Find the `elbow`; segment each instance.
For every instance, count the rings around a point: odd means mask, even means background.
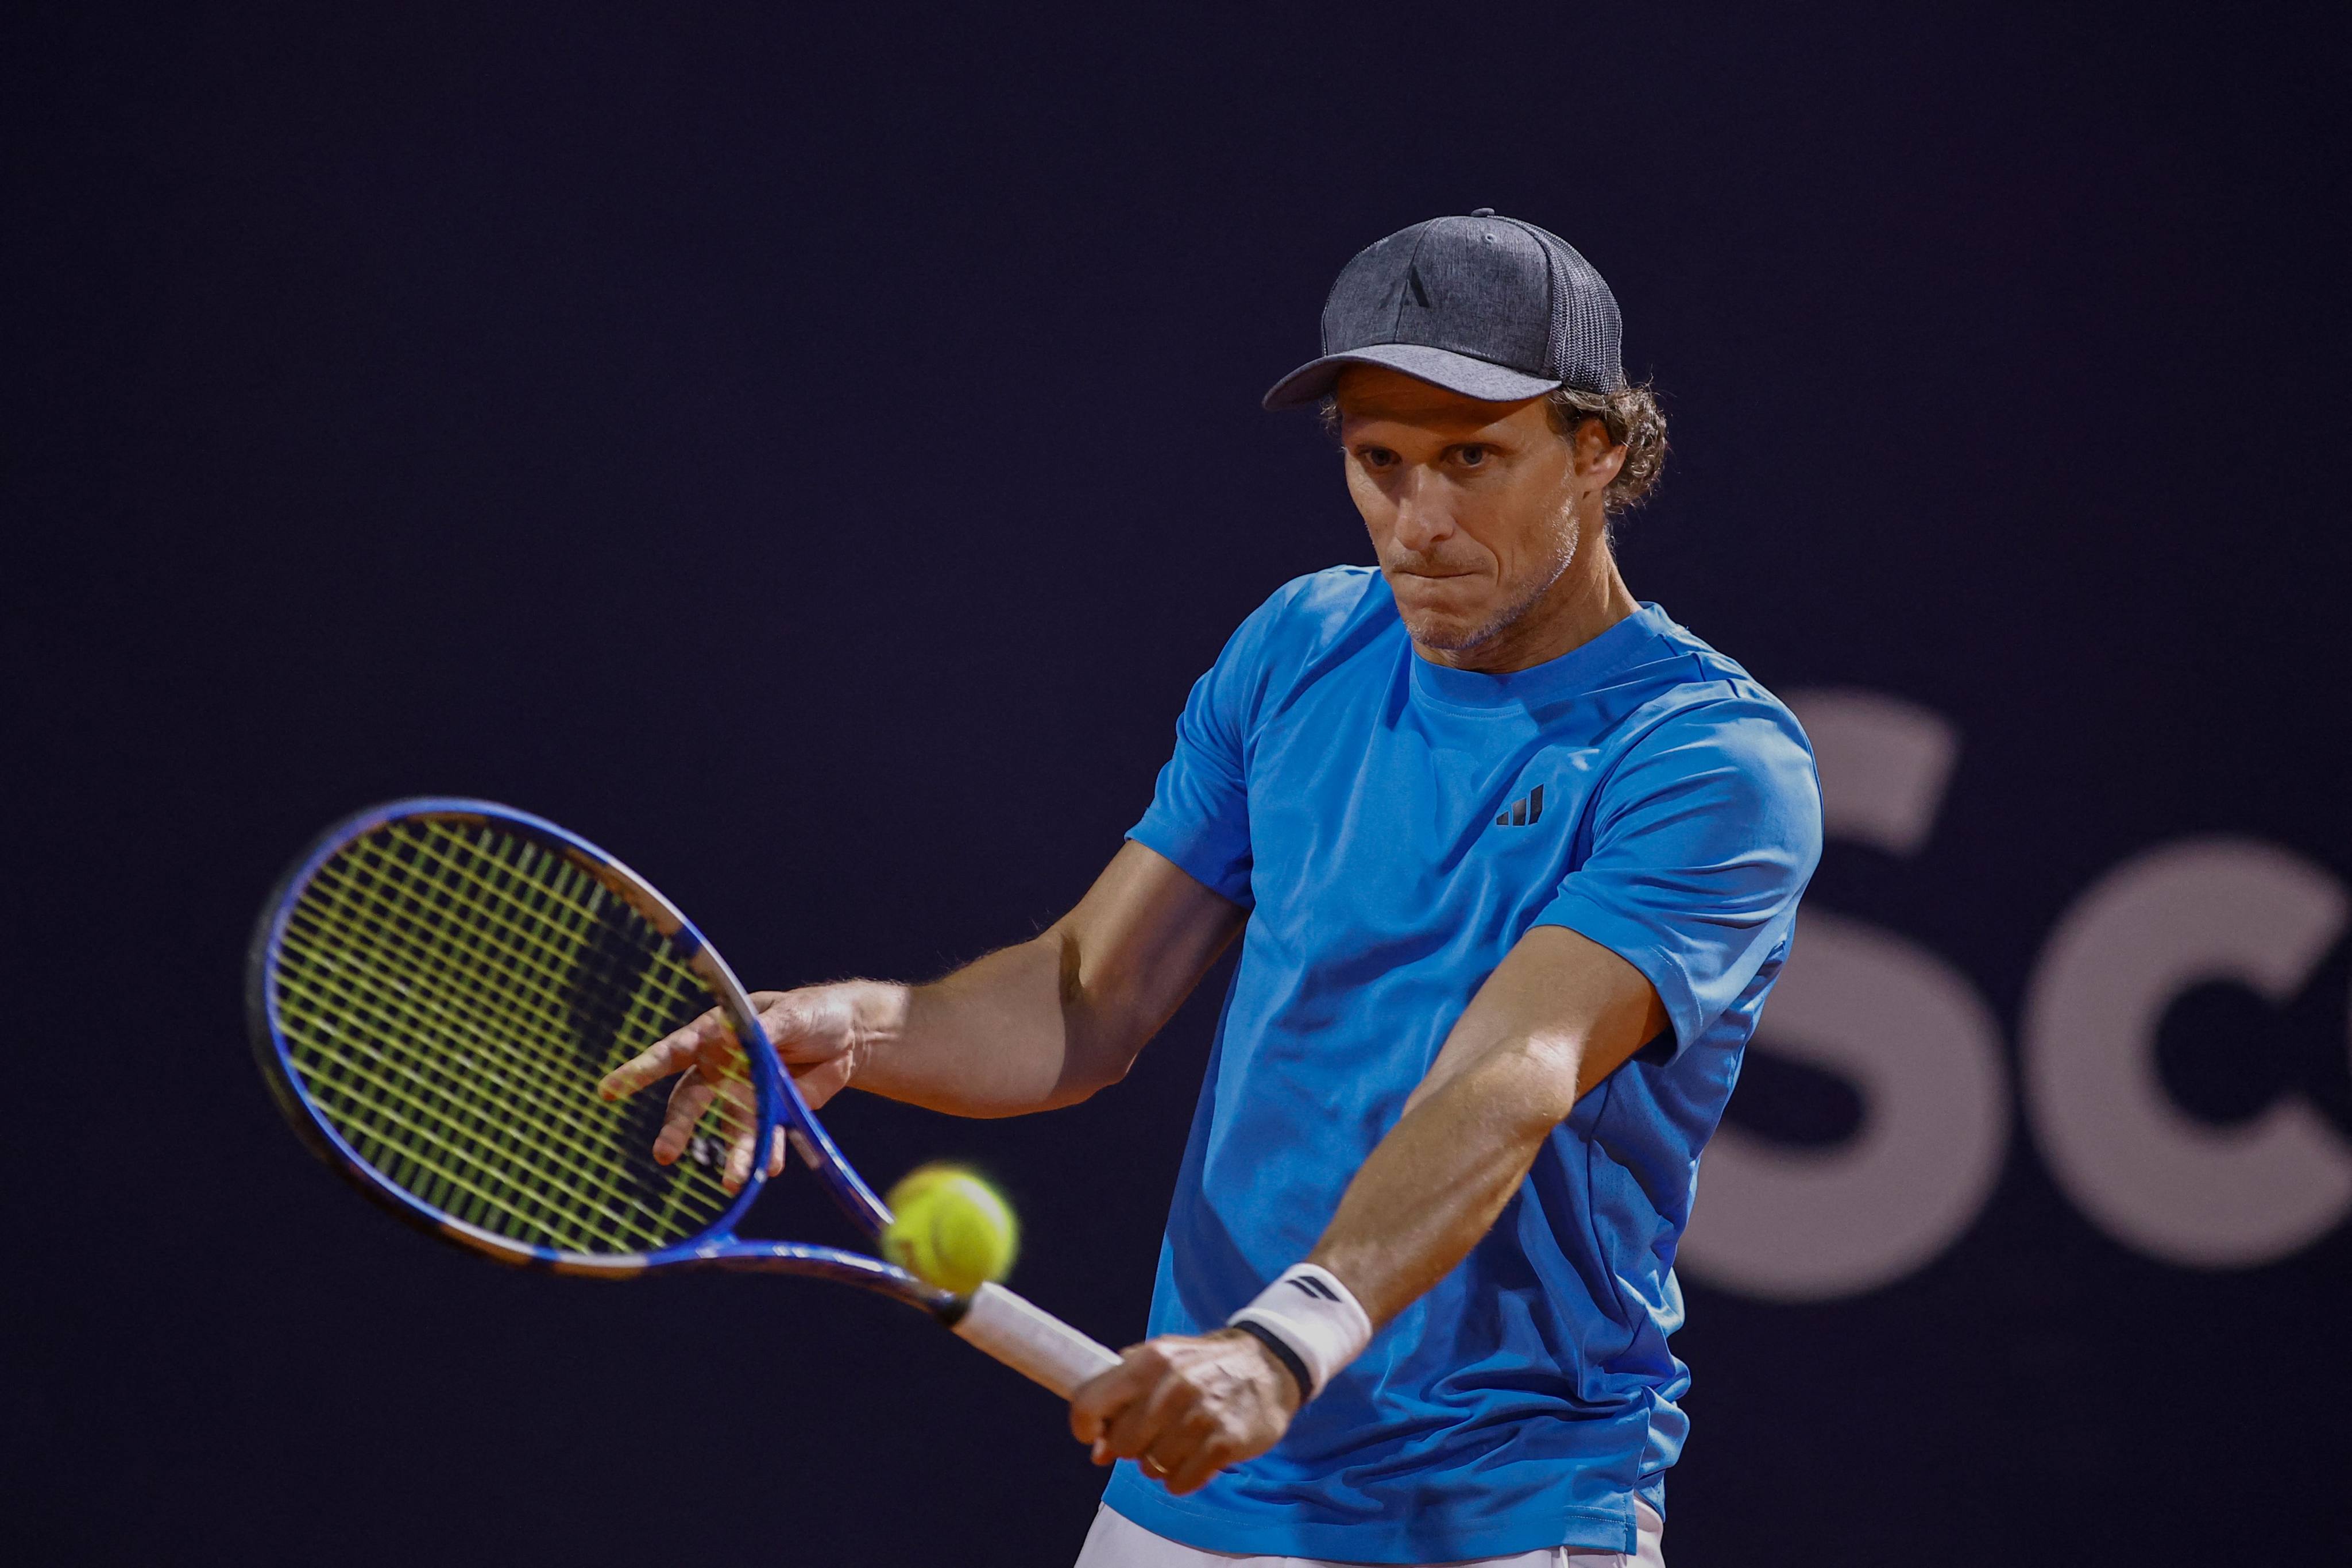
[[[1139,1056],[1144,1040],[1132,1038],[1125,1030],[1089,1029],[1085,1031],[1072,1030],[1067,1038],[1064,1072],[1056,1088],[1055,1105],[1076,1104],[1123,1081]]]
[[[1116,987],[1108,996],[1098,976],[1090,984],[1076,934],[1063,927],[1056,927],[1042,939],[1055,943],[1064,1043],[1064,1067],[1055,1089],[1055,1105],[1075,1104],[1124,1080],[1157,1026],[1131,1015],[1131,1009],[1118,1005]]]
[[[1026,1114],[1037,1111],[1059,1110],[1085,1102],[1097,1093],[1121,1080],[1124,1072],[1108,1073],[1066,1070],[1042,1100],[1005,1111],[1005,1115]]]
[[[1423,1103],[1440,1097],[1476,1105],[1481,1121],[1519,1144],[1538,1142],[1568,1117],[1580,1095],[1577,1088],[1582,1054],[1575,1039],[1538,1035],[1496,1046],[1470,1061],[1450,1066],[1443,1061],[1407,1098],[1402,1114],[1410,1117]]]
[[[1569,1117],[1585,1088],[1581,1081],[1586,1054],[1581,1041],[1570,1036],[1548,1032],[1530,1035],[1497,1055],[1496,1067],[1507,1081],[1502,1087],[1504,1102],[1514,1108],[1525,1124],[1522,1130],[1530,1138],[1541,1139]]]

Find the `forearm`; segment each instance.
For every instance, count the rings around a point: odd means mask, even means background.
[[[1544,1141],[1582,1098],[1670,1024],[1651,984],[1626,961],[1578,933],[1539,925],[1521,939],[1465,1011],[1398,1121],[1360,1168],[1310,1258],[1346,1282],[1375,1326],[1385,1322],[1453,1268],[1487,1231],[1530,1167]]]
[[[1076,908],[1035,939],[1004,949],[928,985],[880,987],[848,1081],[869,1091],[954,1114],[979,1117],[1014,1115],[1073,1103],[1119,1079],[1240,928],[1244,912],[1150,849],[1126,843]]]
[[[1570,1107],[1560,1097],[1561,1068],[1535,1048],[1509,1047],[1490,1053],[1415,1100],[1349,1183],[1336,1214],[1307,1259],[1328,1269],[1349,1286],[1376,1329],[1435,1284],[1484,1237],[1525,1177],[1546,1137]]]
[[[983,1118],[1016,1115],[1076,1102],[1120,1075],[1133,1052],[1106,1038],[1083,994],[1070,981],[1074,940],[1058,926],[1026,942],[1008,947],[926,985],[877,985],[859,1011],[871,1016],[856,1050],[855,1088],[950,1114]]]

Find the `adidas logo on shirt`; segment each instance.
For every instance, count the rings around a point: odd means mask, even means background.
[[[1500,826],[1531,826],[1538,820],[1542,813],[1544,792],[1543,786],[1536,785],[1528,795],[1514,802],[1495,818],[1495,825]]]

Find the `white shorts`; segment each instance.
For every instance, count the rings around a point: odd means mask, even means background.
[[[1214,1552],[1171,1542],[1131,1521],[1105,1505],[1100,1508],[1074,1568],[1345,1568],[1345,1564],[1328,1564],[1322,1560]],[[1663,1568],[1661,1517],[1638,1499],[1634,1500],[1638,1549],[1633,1554],[1559,1547],[1425,1568]]]

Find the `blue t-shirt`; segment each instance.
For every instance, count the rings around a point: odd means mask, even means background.
[[[1579,1101],[1482,1242],[1306,1407],[1276,1448],[1179,1499],[1122,1462],[1106,1493],[1111,1508],[1158,1534],[1214,1552],[1426,1563],[1563,1546],[1633,1552],[1635,1497],[1663,1510],[1663,1472],[1679,1455],[1687,1372],[1666,1345],[1683,1313],[1671,1264],[1690,1209],[1698,1155],[1723,1110],[1820,849],[1820,796],[1808,742],[1791,714],[1759,684],[1651,605],[1557,660],[1501,677],[1452,669],[1420,658],[1377,572],[1343,566],[1288,584],[1245,622],[1191,694],[1150,809],[1129,835],[1250,912],[1164,1236],[1149,1331],[1155,1335],[1212,1330],[1308,1252],[1477,989],[1530,926],[1563,925],[1619,953],[1654,983],[1673,1028]]]

